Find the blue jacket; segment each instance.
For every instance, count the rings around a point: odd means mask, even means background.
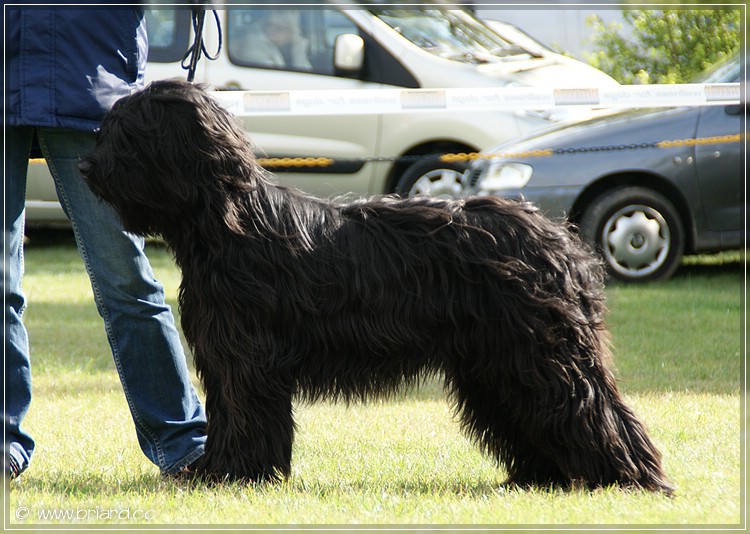
[[[142,87],[148,47],[143,9],[128,8],[92,9],[59,7],[55,9],[18,8],[8,7],[6,13],[5,37],[6,73],[5,112],[6,125],[61,127],[90,131],[97,128],[104,114],[116,100]]]

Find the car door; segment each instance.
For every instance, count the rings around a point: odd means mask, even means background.
[[[743,189],[742,142],[734,142],[716,144],[696,145],[695,150],[696,171],[703,204],[704,213],[709,229],[716,232],[739,231],[743,229]],[[702,109],[696,134],[698,139],[719,136],[736,135],[740,133],[741,121],[740,106],[710,106]]]

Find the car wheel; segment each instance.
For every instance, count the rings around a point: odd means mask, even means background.
[[[397,183],[395,193],[407,197],[418,195],[427,195],[439,198],[448,199],[460,198],[461,194],[462,177],[468,166],[461,163],[443,163],[436,158],[411,164],[404,173]]]
[[[580,227],[582,237],[599,249],[612,276],[623,281],[634,282],[667,279],[672,275],[679,265],[684,249],[684,231],[676,208],[668,199],[655,191],[643,187],[629,186],[612,190],[592,201],[581,218]]]

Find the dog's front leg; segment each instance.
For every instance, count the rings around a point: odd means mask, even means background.
[[[290,474],[294,426],[292,403],[292,388],[286,380],[268,375],[256,376],[246,370],[234,368],[222,373],[212,365],[205,369],[199,369],[206,394],[206,409],[208,420],[206,451],[199,468],[202,473],[212,479],[240,479],[252,481],[277,480]]]

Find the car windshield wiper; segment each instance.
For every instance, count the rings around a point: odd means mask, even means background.
[[[463,52],[449,55],[443,57],[450,60],[463,62],[475,64],[482,63],[488,63],[492,60],[485,54],[478,54],[470,52]]]
[[[506,57],[520,55],[529,55],[533,57],[542,57],[537,54],[535,54],[525,49],[518,45],[512,44],[510,45],[496,48],[491,51],[491,55],[498,57]]]

